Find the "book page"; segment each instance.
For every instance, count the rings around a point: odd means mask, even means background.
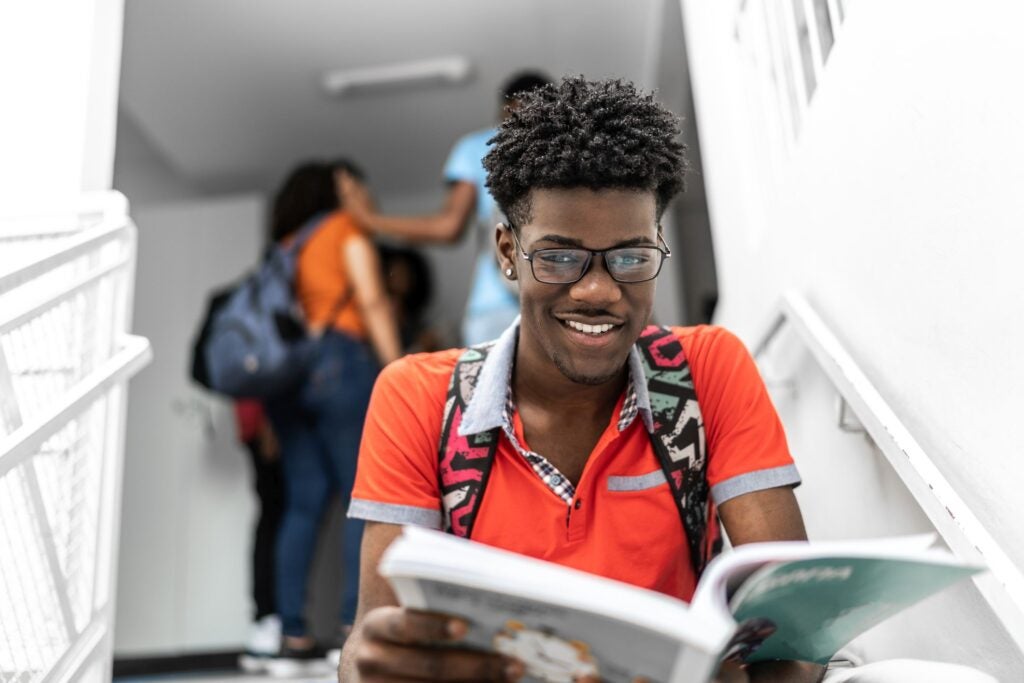
[[[391,581],[403,604],[410,607],[460,616],[471,624],[465,644],[473,647],[500,652],[519,659],[528,667],[526,680],[553,683],[570,683],[574,681],[605,681],[609,683],[704,683],[710,679],[716,660],[716,655],[685,644],[670,636],[589,612],[487,590],[431,580],[392,577]]]
[[[764,567],[748,579],[733,597],[730,605],[740,631],[754,635],[741,654],[750,662],[778,659],[826,663],[833,654],[859,634],[901,610],[965,577],[977,572],[978,568],[947,562],[878,557],[820,557],[811,559],[782,562]]]

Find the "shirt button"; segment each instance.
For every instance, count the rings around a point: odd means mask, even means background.
[[[575,502],[574,507],[577,510],[579,510],[581,506],[582,502],[582,500],[578,498]]]

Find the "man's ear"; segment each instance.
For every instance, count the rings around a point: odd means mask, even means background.
[[[516,279],[518,274],[516,269],[517,259],[517,251],[515,243],[511,233],[511,229],[507,224],[501,223],[497,223],[495,230],[495,243],[497,252],[499,267],[503,276],[507,279]]]

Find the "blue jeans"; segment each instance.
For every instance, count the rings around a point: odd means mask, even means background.
[[[362,429],[371,391],[379,366],[369,346],[340,332],[329,331],[320,339],[309,376],[301,387],[292,393],[269,402],[266,407],[281,448],[285,495],[285,505],[276,547],[276,594],[283,635],[306,636],[304,611],[308,575],[322,518],[332,495],[339,494],[346,509],[350,502]],[[346,519],[343,529],[342,562],[344,577],[340,618],[342,624],[353,624],[358,596],[360,546],[363,526],[361,520]]]

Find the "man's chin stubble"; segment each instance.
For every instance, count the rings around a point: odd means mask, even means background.
[[[597,386],[613,380],[617,377],[620,372],[616,371],[605,376],[586,375],[573,371],[562,359],[557,353],[553,357],[553,362],[562,375],[571,381],[578,384],[590,386]]]

